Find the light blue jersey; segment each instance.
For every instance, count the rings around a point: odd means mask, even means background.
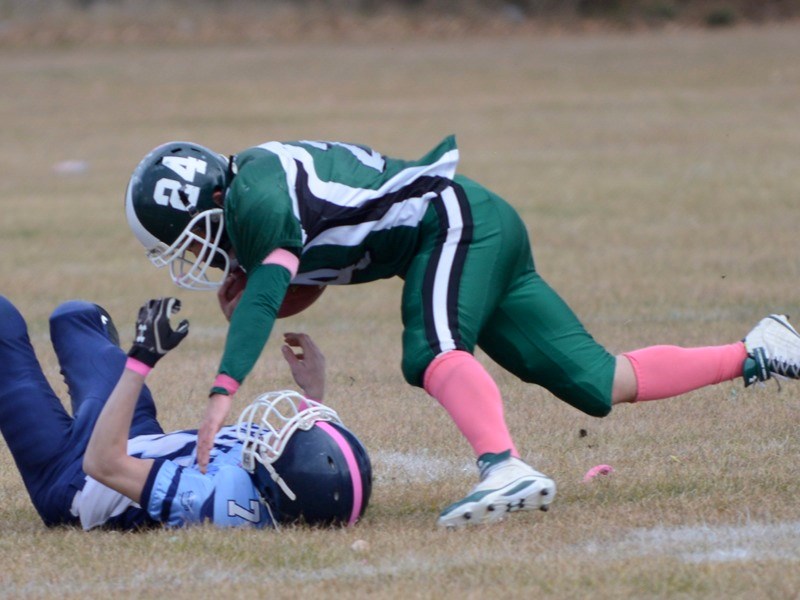
[[[129,440],[127,450],[129,455],[138,458],[167,459],[175,462],[180,466],[191,466],[196,464],[196,454],[197,430],[180,430],[168,433],[145,435],[140,435]],[[214,441],[214,446],[211,452],[211,461],[219,454],[226,454],[240,445],[236,426],[227,426],[221,428]]]
[[[79,516],[83,527],[87,530],[102,525],[128,529],[150,521],[173,527],[209,522],[221,527],[241,526],[266,527],[275,525],[268,510],[261,502],[249,474],[241,465],[242,444],[237,437],[235,425],[221,428],[216,438],[206,475],[199,472],[196,461],[197,430],[185,430],[162,434],[140,435],[128,441],[128,454],[135,457],[155,460],[142,493],[141,505],[89,477],[73,505],[75,515]]]
[[[151,518],[168,526],[177,527],[209,521],[221,527],[240,526],[266,527],[274,525],[271,516],[260,500],[250,475],[241,466],[242,445],[236,435],[236,427],[230,426],[222,429],[216,437],[206,475],[200,472],[196,463],[196,431],[179,431],[163,435],[141,436],[130,441],[129,454],[146,458],[154,458],[155,462],[142,494],[141,503]]]

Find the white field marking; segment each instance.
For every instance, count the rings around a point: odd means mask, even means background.
[[[242,566],[230,566],[223,569],[211,569],[201,564],[178,571],[168,562],[154,562],[115,580],[71,579],[68,573],[53,581],[34,580],[20,585],[8,583],[3,588],[4,597],[24,597],[48,595],[69,596],[138,593],[157,582],[163,587],[206,584],[217,586],[227,583],[246,584],[266,588],[299,582],[315,582],[346,579],[361,581],[408,574],[422,575],[439,572],[452,567],[485,566],[487,558],[482,548],[474,548],[469,545],[461,554],[442,557],[432,556],[424,550],[403,555],[384,555],[374,546],[370,553],[371,560],[368,564],[361,556],[351,552],[352,560],[338,565],[314,569],[304,569],[294,566],[270,570],[267,574]],[[538,562],[546,563],[557,557],[568,555],[569,559],[612,563],[650,556],[672,556],[688,563],[740,562],[746,564],[766,560],[800,563],[800,521],[768,524],[750,523],[738,526],[692,526],[673,528],[664,527],[633,529],[617,540],[600,539],[562,549],[554,548],[547,552],[533,556],[511,549],[492,552],[491,561],[506,564],[521,564],[527,567]],[[265,535],[280,535],[280,532],[265,532]]]
[[[594,562],[600,559],[615,562],[643,556],[675,556],[687,563],[701,563],[738,561],[748,563],[763,560],[777,560],[800,563],[800,521],[771,524],[750,523],[742,526],[710,526],[644,529],[633,529],[620,540],[596,541],[566,549],[565,553]],[[464,554],[437,558],[423,552],[401,556],[386,557],[386,562],[363,563],[355,560],[343,565],[312,570],[282,569],[270,572],[270,577],[282,581],[322,581],[346,578],[361,580],[408,574],[434,573],[453,566],[486,565],[486,556],[481,552],[466,548]],[[553,554],[547,553],[534,557],[511,550],[492,553],[491,562],[530,564],[537,561],[546,562],[563,553],[556,549]]]
[[[564,553],[595,562],[600,559],[615,563],[643,556],[674,556],[687,563],[738,562],[749,563],[761,560],[777,560],[800,563],[800,521],[794,522],[767,524],[751,523],[741,526],[705,526],[670,528],[633,529],[620,540],[596,541],[566,549]],[[284,569],[270,572],[270,578],[287,583],[347,579],[364,580],[408,574],[434,573],[455,566],[486,565],[486,556],[481,552],[466,548],[463,554],[438,558],[424,552],[386,558],[385,562],[379,561],[368,564],[355,560],[346,564],[312,570]],[[546,562],[563,553],[556,549],[553,554],[547,553],[534,557],[511,550],[491,553],[493,562],[530,564],[537,561]]]
[[[433,456],[423,449],[419,452],[411,453],[387,451],[378,451],[371,453],[375,481],[390,480],[394,483],[406,481],[410,483],[418,482],[427,483],[433,482],[450,477],[455,473],[462,474],[467,473],[475,477],[477,482],[477,469],[474,463],[461,460],[451,460]]]
[[[800,521],[773,524],[747,523],[743,525],[691,526],[672,528],[664,527],[633,529],[620,540],[595,540],[582,546],[579,552],[596,554],[598,559],[604,558],[613,561],[645,556],[671,556],[687,563],[749,562],[761,560],[781,560],[800,562]]]

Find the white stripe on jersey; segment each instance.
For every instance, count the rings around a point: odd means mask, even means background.
[[[286,146],[278,142],[270,142],[257,146],[277,156],[286,175],[287,185],[287,189],[292,202],[292,210],[295,217],[300,224],[303,246],[306,242],[307,234],[301,223],[299,204],[296,192],[295,185],[297,177],[297,167],[291,155],[285,151]]]
[[[140,458],[168,458],[183,466],[189,466],[195,463],[196,455],[197,432],[192,430],[181,430],[168,433],[143,435],[128,440],[128,455]],[[237,427],[232,425],[221,428],[214,441],[214,447],[212,451],[212,461],[214,452],[227,452],[239,443],[237,432]]]
[[[448,229],[446,239],[442,246],[442,251],[436,269],[434,278],[432,303],[434,326],[442,353],[457,348],[449,326],[447,305],[450,276],[458,243],[461,238],[463,227],[463,221],[459,204],[455,192],[451,186],[442,192],[441,196],[448,220]]]
[[[389,179],[378,190],[354,187],[338,182],[321,180],[317,174],[313,157],[306,149],[298,146],[273,141],[257,146],[274,154],[279,158],[286,174],[287,185],[295,217],[301,221],[296,185],[298,172],[295,160],[301,163],[308,175],[308,187],[315,196],[329,203],[344,207],[358,207],[373,199],[379,198],[412,182],[421,176],[436,176],[450,179],[454,178],[459,156],[457,148],[446,152],[435,163],[406,167]],[[312,244],[333,244],[341,246],[358,246],[371,231],[390,228],[395,225],[416,226],[423,217],[427,203],[433,196],[427,194],[421,197],[410,198],[392,207],[376,226],[376,222],[338,228],[321,233]],[[373,157],[367,157],[362,148],[361,155],[353,154],[365,165],[375,168]],[[302,235],[304,247],[308,237],[304,229]],[[353,152],[353,145],[338,144]],[[331,143],[317,142],[311,145],[318,147]]]
[[[106,523],[109,519],[119,515],[131,506],[140,506],[124,495],[87,476],[83,489],[76,493],[72,506],[72,514],[80,518],[83,529],[88,530]],[[197,435],[196,431],[181,430],[163,434],[151,434],[138,436],[128,441],[128,455],[140,458],[166,458],[180,466],[187,467],[196,464],[196,449]],[[211,456],[211,463],[215,455],[228,452],[241,443],[238,439],[236,425],[223,427],[215,438]]]
[[[83,489],[77,492],[73,499],[71,510],[72,515],[78,517],[84,530],[89,530],[105,524],[108,520],[121,514],[130,507],[139,507],[141,506],[126,496],[108,487],[87,475]]]
[[[436,162],[424,165],[410,166],[400,171],[377,189],[355,188],[342,183],[321,180],[316,172],[312,155],[302,147],[274,142],[269,142],[258,146],[277,155],[285,168],[288,158],[300,161],[308,174],[308,187],[314,195],[336,205],[347,207],[359,206],[371,199],[380,197],[422,176],[430,175],[444,177],[450,179],[454,177],[459,154],[457,149],[447,152]],[[297,171],[293,164],[291,171],[287,169],[287,182],[291,192],[295,186]]]
[[[354,225],[335,227],[324,231],[313,239],[305,246],[304,251],[309,248],[320,245],[357,246],[372,232],[390,229],[396,226],[403,226],[416,227],[422,219],[428,206],[429,201],[438,195],[434,192],[429,192],[420,197],[409,198],[408,200],[394,204],[379,221],[370,221]]]
[[[385,158],[378,152],[370,148],[369,155],[363,147],[353,144],[338,142],[327,142],[303,140],[299,142],[305,144],[318,148],[325,151],[330,146],[337,146],[345,148],[350,152],[363,164],[380,172],[385,168]]]

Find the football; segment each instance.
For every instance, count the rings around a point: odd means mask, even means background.
[[[277,318],[283,318],[292,316],[306,309],[318,299],[325,289],[325,285],[300,285],[290,284],[278,313]]]
[[[245,271],[240,268],[237,268],[229,273],[228,278],[231,282],[225,290],[225,300],[230,301],[234,299],[243,292],[246,286],[247,278]]]

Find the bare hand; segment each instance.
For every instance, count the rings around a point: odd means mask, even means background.
[[[206,473],[210,458],[210,453],[213,447],[215,437],[226,420],[232,404],[232,397],[220,394],[212,394],[209,398],[206,413],[198,432],[197,451],[197,462],[201,472]]]
[[[325,358],[322,352],[307,334],[299,333],[284,333],[285,345],[280,348],[291,370],[294,380],[308,398],[323,401],[325,386]]]
[[[236,269],[231,271],[217,291],[218,302],[223,313],[229,322],[233,312],[238,304],[245,289],[247,280],[246,273],[240,269]]]

